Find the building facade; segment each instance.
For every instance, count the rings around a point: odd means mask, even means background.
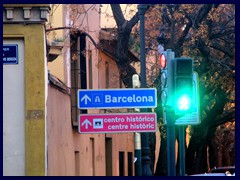
[[[134,176],[134,133],[94,134],[81,134],[78,130],[78,114],[110,113],[115,112],[125,112],[129,110],[78,110],[77,105],[77,89],[92,89],[123,88],[113,56],[107,53],[107,51],[96,46],[100,41],[100,27],[99,4],[92,5],[88,4],[77,7],[66,5],[57,5],[55,14],[51,14],[54,6],[42,4],[3,5],[3,42],[6,52],[3,61],[3,101],[4,105],[3,110],[4,114],[3,131],[3,175],[15,175],[80,176]],[[76,32],[70,29],[52,30],[57,27],[65,27],[70,25],[75,28]],[[78,7],[82,12],[75,17],[69,12],[76,12]],[[12,44],[16,51],[12,50]],[[52,22],[51,27],[47,25]],[[15,60],[11,60],[14,56]]]
[[[3,140],[3,175],[46,175],[46,155],[47,151],[46,146],[46,106],[47,98],[46,94],[47,86],[47,69],[46,56],[45,31],[44,24],[47,20],[47,16],[50,9],[49,4],[28,4],[26,5],[8,4],[3,6],[3,73]]]

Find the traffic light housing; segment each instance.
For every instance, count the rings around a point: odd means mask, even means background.
[[[199,80],[198,74],[197,72],[193,72],[193,94],[191,112],[187,113],[182,116],[180,116],[176,119],[175,120],[175,125],[196,125],[201,123],[200,103],[200,99]]]
[[[170,124],[174,123],[176,125],[195,125],[201,122],[200,110],[199,91],[199,83],[198,74],[195,72],[193,72],[193,58],[175,58],[174,53],[169,49],[162,53],[160,57],[159,62],[161,69],[161,96],[163,111],[164,124]]]
[[[194,100],[193,77],[193,59],[189,58],[175,58],[174,61],[174,106],[173,104],[175,114],[178,115],[183,115],[187,113],[189,113],[193,111],[194,104]]]
[[[164,107],[168,106],[172,106],[173,84],[173,68],[174,52],[170,49],[168,49],[165,51],[160,55],[159,62],[161,70],[161,94],[162,106]]]

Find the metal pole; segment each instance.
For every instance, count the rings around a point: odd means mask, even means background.
[[[142,153],[141,148],[141,137],[140,133],[137,133],[136,131],[135,136],[135,157],[137,158],[135,164],[135,176],[142,176],[142,164],[141,151]]]
[[[141,72],[141,88],[146,88],[146,69],[145,50],[145,37],[144,16],[147,9],[148,5],[147,5],[142,4],[138,5],[138,11],[140,19],[140,54]],[[150,160],[150,155],[149,140],[148,133],[141,133],[142,152],[142,175],[145,176],[152,176],[152,172],[150,166],[151,158]],[[147,112],[147,110],[146,109],[142,109],[141,112]]]
[[[176,176],[175,156],[175,128],[173,112],[170,111],[170,109],[167,109],[166,113],[167,123],[167,154],[168,164],[167,162],[168,170],[168,176]]]
[[[135,141],[134,147],[135,147],[134,156],[136,159],[135,161],[134,159],[135,167],[135,176],[142,176],[142,159],[141,154],[142,156],[141,145],[141,134],[136,132],[134,137]],[[140,82],[138,74],[134,74],[132,77],[132,82],[133,88],[140,88]],[[135,108],[134,111],[135,112],[140,112],[140,109]]]
[[[179,157],[180,165],[179,172],[180,170],[179,175],[181,176],[185,176],[185,127],[183,126],[179,126]]]
[[[140,71],[141,77],[141,88],[145,88],[146,86],[146,67],[145,50],[145,18],[144,16],[146,11],[147,5],[140,4],[139,6],[138,4],[138,9],[140,20],[140,60],[141,66],[140,64],[141,69],[140,67],[141,73]]]

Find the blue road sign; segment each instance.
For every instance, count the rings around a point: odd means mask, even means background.
[[[157,103],[156,88],[129,88],[125,89],[114,89],[86,90],[81,90],[83,89],[78,90],[78,108],[81,109],[104,109],[125,108],[149,108],[156,107]]]

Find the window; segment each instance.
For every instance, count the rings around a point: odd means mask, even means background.
[[[74,126],[78,126],[78,115],[81,114],[86,114],[88,110],[79,110],[78,107],[77,103],[78,99],[78,89],[87,89],[87,77],[86,52],[86,38],[85,36],[80,34],[75,34],[77,35],[71,35],[70,39],[71,45],[71,95],[71,102],[72,110],[71,108],[72,125]]]
[[[75,151],[75,176],[79,176],[80,174],[80,155],[79,151]]]
[[[133,176],[133,153],[132,152],[128,152],[128,176]]]
[[[105,64],[105,74],[106,78],[105,76],[106,83],[105,81],[106,87],[107,88],[109,88],[109,78],[110,80],[109,73],[109,62],[106,61]]]
[[[119,176],[124,176],[124,152],[119,152]]]
[[[91,155],[90,156],[91,159],[89,159],[90,165],[90,174],[91,176],[95,176],[95,154],[94,150],[95,150],[94,142],[94,138],[90,138],[90,145],[91,145],[89,150]]]
[[[110,138],[106,137],[105,141],[105,145],[106,159],[106,176],[112,176],[112,138]]]

